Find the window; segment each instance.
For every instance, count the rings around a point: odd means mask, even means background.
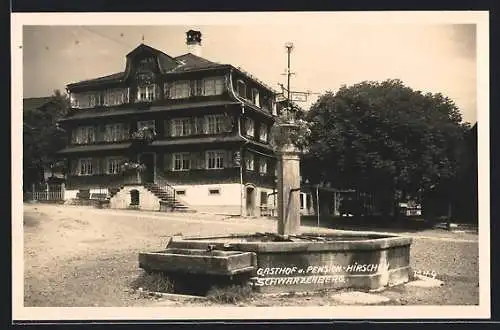
[[[254,155],[250,153],[247,153],[245,159],[245,169],[253,171],[254,169]]]
[[[268,129],[267,125],[263,124],[260,125],[259,137],[261,141],[263,141],[267,142],[268,140]]]
[[[143,128],[145,127],[149,127],[154,129],[155,127],[155,121],[153,120],[149,120],[145,121],[138,121],[137,124],[137,128],[138,130]]]
[[[70,103],[72,108],[80,108],[80,101],[79,97],[80,95],[72,93],[70,95]]]
[[[147,102],[154,101],[155,97],[156,85],[152,84],[144,86],[139,86],[137,92],[137,101],[142,102]]]
[[[253,136],[255,135],[255,131],[254,122],[251,118],[247,118],[246,121],[246,125],[245,123],[246,129],[246,135],[254,137]]]
[[[182,171],[189,170],[191,166],[190,154],[188,153],[175,153],[173,156],[173,160],[174,166],[173,170],[176,171]]]
[[[238,95],[244,98],[246,98],[246,85],[242,80],[238,80],[237,83],[237,91]]]
[[[170,88],[170,98],[173,99],[177,99],[186,98],[190,96],[190,85],[189,81],[175,81]]]
[[[100,105],[100,95],[96,94],[92,94],[88,95],[88,106],[90,107],[94,107]]]
[[[175,192],[178,196],[179,195],[185,196],[186,194],[186,190],[184,189],[182,190],[175,190]]]
[[[212,195],[219,195],[220,193],[220,189],[218,188],[213,188],[209,189],[209,194]]]
[[[211,115],[206,117],[207,119],[208,134],[216,134],[220,133],[224,131],[224,116],[222,115]]]
[[[259,91],[256,89],[252,89],[252,102],[259,107],[260,107],[260,98]]]
[[[73,131],[72,136],[73,143],[78,144],[85,144],[94,143],[95,141],[95,128],[91,126],[83,126],[77,128]]]
[[[262,174],[267,174],[267,161],[265,159],[261,159],[259,165],[259,172]]]
[[[107,160],[106,169],[107,174],[119,174],[120,170],[120,166],[122,162],[122,159],[118,158],[108,158]]]
[[[126,103],[127,95],[127,90],[123,89],[110,89],[112,90],[107,90],[104,94],[104,105],[107,106],[119,105],[125,103]]]
[[[223,90],[223,79],[221,78],[205,78],[207,79],[203,79],[203,95],[205,96],[214,95],[218,95],[222,94]]]
[[[172,136],[187,136],[191,134],[191,122],[190,118],[183,118],[179,119],[173,119],[172,122]]]
[[[120,124],[107,124],[105,127],[105,135],[104,140],[107,142],[112,142],[121,141],[126,139],[128,134],[127,133],[123,124],[119,123]]]
[[[92,160],[91,158],[87,158],[85,159],[79,159],[79,175],[92,175],[93,173]]]
[[[225,152],[223,151],[207,151],[206,154],[206,164],[207,169],[223,169],[224,167],[224,158]]]
[[[268,195],[266,191],[261,191],[260,194],[260,205],[267,205],[268,203]]]

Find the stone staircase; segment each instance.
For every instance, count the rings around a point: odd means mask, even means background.
[[[175,193],[175,189],[171,186],[167,184],[147,183],[137,184],[137,186],[141,186],[145,189],[152,193],[155,197],[159,199],[160,205],[159,211],[168,212],[196,212],[195,210],[191,209],[176,198]],[[108,200],[110,200],[118,194],[122,190],[126,187],[122,186],[114,189],[110,189]]]
[[[153,193],[156,197],[160,199],[160,211],[166,211],[189,212],[195,212],[178,200],[175,195],[175,191],[173,187],[168,185],[166,186],[162,186],[156,183],[146,183],[142,185],[148,190]]]

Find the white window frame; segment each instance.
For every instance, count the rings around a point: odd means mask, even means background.
[[[263,158],[262,158],[259,163],[259,173],[263,174],[267,174],[267,160]]]
[[[225,164],[226,152],[223,150],[208,150],[210,151],[206,151],[206,169],[214,170],[215,169],[224,169]],[[210,166],[211,160],[212,158],[213,160],[213,166]]]
[[[255,121],[251,118],[246,118],[245,125],[245,134],[248,136],[254,137],[255,135]]]
[[[267,142],[268,140],[268,126],[265,124],[261,124],[259,130],[259,139],[262,141]]]
[[[83,176],[88,176],[93,175],[93,162],[92,158],[82,158],[78,159],[78,175]],[[84,171],[81,170],[84,169]]]
[[[172,99],[181,99],[190,97],[191,91],[190,81],[188,80],[183,80],[181,81],[176,81],[171,84],[169,91],[169,98]]]
[[[184,136],[188,136],[192,134],[192,130],[191,129],[192,127],[191,118],[175,118],[171,120],[171,136],[176,137]]]
[[[172,170],[175,171],[187,171],[191,169],[191,157],[190,153],[174,153],[172,156]],[[180,166],[178,168],[176,162],[178,161]],[[187,163],[187,167],[185,166]]]
[[[254,171],[255,169],[255,155],[252,153],[247,152],[245,156],[245,169],[249,171]]]
[[[156,98],[156,84],[151,84],[143,86],[138,86],[137,91],[137,101],[140,102],[150,102],[155,100]],[[141,95],[144,94],[144,97]]]
[[[207,134],[219,134],[223,132],[224,130],[224,124],[225,124],[223,115],[218,114],[216,115],[209,115],[205,117],[206,119],[206,130]],[[212,123],[210,122],[213,121]]]
[[[123,160],[122,158],[118,157],[108,157],[110,158],[106,158],[106,173],[110,175],[115,175],[120,173],[120,166]]]

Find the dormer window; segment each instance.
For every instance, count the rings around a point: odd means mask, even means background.
[[[237,91],[238,95],[244,98],[246,98],[246,85],[242,80],[238,80],[237,83]]]
[[[150,102],[155,100],[156,85],[152,84],[148,85],[138,87],[137,94],[137,101],[140,102]]]

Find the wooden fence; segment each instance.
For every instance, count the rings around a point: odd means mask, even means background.
[[[64,200],[65,188],[64,183],[60,184],[38,184],[40,185],[33,184],[31,192],[31,199],[37,201],[60,201]]]

